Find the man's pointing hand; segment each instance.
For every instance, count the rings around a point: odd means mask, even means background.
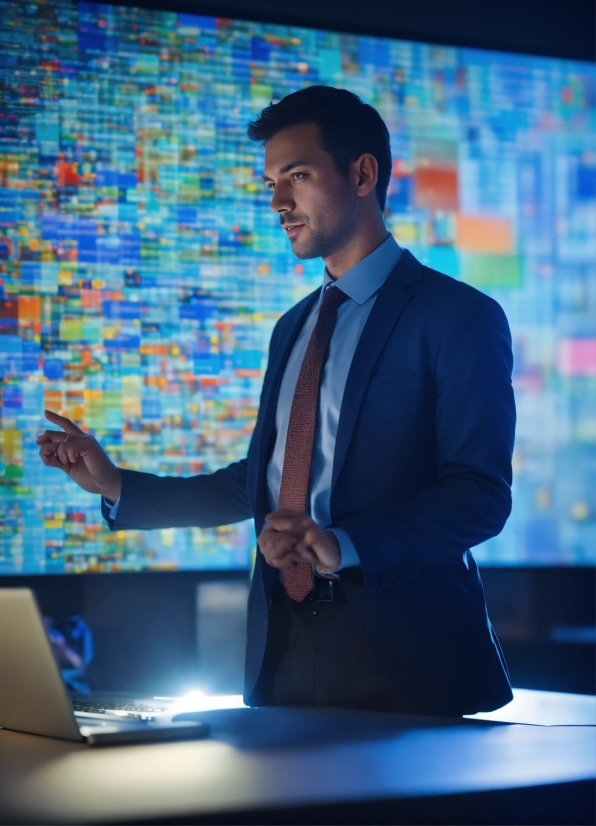
[[[69,419],[47,410],[44,415],[50,422],[61,427],[63,431],[47,430],[35,439],[40,448],[40,457],[46,466],[60,468],[82,488],[87,491],[99,494],[114,502],[119,498],[121,489],[121,477],[120,470],[113,463],[94,437],[88,435]]]

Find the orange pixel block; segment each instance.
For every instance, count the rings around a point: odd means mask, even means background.
[[[436,210],[457,210],[459,205],[458,186],[458,174],[456,169],[440,168],[423,168],[416,169],[414,174],[415,188],[415,204],[419,207]]]
[[[234,372],[237,377],[246,378],[256,378],[260,377],[261,373],[261,369],[237,368]]]
[[[514,235],[512,225],[509,219],[459,213],[456,217],[456,236],[455,241],[456,247],[462,250],[468,250],[496,254],[510,254],[514,252]]]
[[[21,296],[18,299],[18,315],[19,319],[28,320],[39,320],[41,316],[41,302],[39,297]]]
[[[140,355],[146,355],[163,356],[168,354],[168,349],[167,345],[161,345],[157,344],[153,345],[146,344],[140,346]]]
[[[61,391],[46,390],[44,393],[44,407],[49,410],[53,412],[59,412],[62,407],[62,395]]]

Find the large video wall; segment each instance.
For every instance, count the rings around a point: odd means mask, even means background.
[[[515,351],[515,387],[519,416],[515,456],[514,511],[503,534],[475,550],[480,562],[496,564],[584,564],[596,562],[596,72],[589,64],[90,3],[52,2],[0,2],[0,375],[2,392],[0,442],[0,574],[247,567],[255,544],[249,523],[213,530],[171,530],[109,534],[102,522],[97,498],[81,491],[60,471],[42,467],[35,444],[46,407],[69,416],[95,434],[119,465],[161,474],[207,473],[244,456],[255,419],[270,333],[277,317],[321,282],[321,261],[297,262],[268,207],[269,196],[260,179],[263,151],[245,137],[246,125],[266,103],[315,82],[348,88],[378,108],[390,128],[394,163],[387,213],[389,231],[424,262],[485,291],[502,303],[512,326]]]

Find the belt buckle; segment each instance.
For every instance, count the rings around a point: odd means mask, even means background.
[[[333,584],[332,580],[325,579],[316,584],[311,594],[306,598],[310,601],[317,602],[328,602],[334,600],[333,588]]]

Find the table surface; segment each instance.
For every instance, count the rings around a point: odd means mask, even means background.
[[[493,712],[482,712],[468,717],[472,719],[479,719],[512,723],[520,723],[534,725],[587,725],[596,726],[596,696],[548,691],[514,688],[512,702]]]
[[[200,712],[200,717],[211,726],[208,740],[94,748],[84,745],[0,729],[0,822],[86,823],[200,816],[293,806],[330,804],[492,791],[596,779],[596,730],[589,726],[547,726],[506,724],[480,720],[447,720],[365,712],[333,710],[231,708]]]

